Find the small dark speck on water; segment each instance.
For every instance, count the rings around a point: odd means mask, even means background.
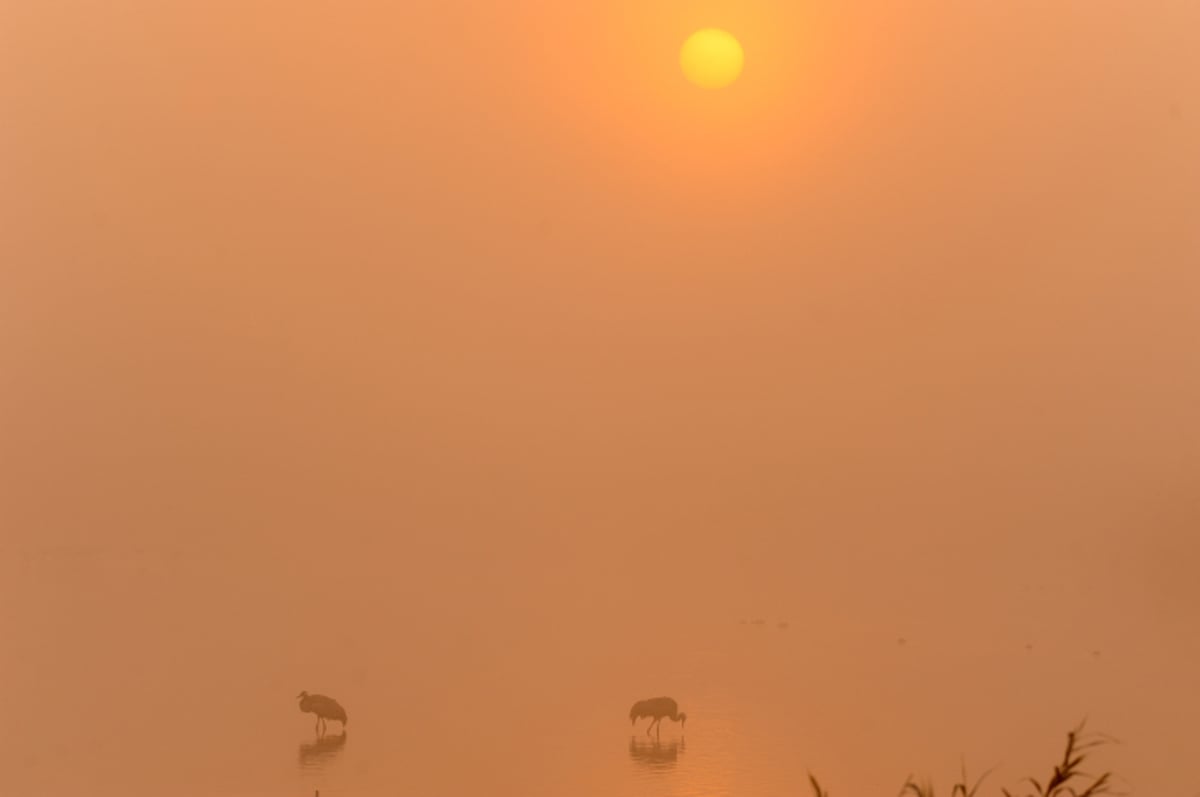
[[[908,643],[905,637],[899,637],[897,640],[897,644],[900,646],[904,646]]]

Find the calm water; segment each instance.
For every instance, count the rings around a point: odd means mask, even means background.
[[[838,795],[893,792],[910,772],[929,773],[948,788],[962,753],[977,771],[998,764],[1004,782],[1048,768],[1068,725],[1085,714],[1128,741],[1105,760],[1143,783],[1166,784],[1161,794],[1188,793],[1187,773],[1156,772],[1143,735],[1158,743],[1177,744],[1154,728],[1163,713],[1196,708],[1192,693],[1160,701],[1153,679],[1185,679],[1181,666],[1041,639],[1032,650],[999,625],[982,634],[910,627],[901,641],[888,622],[850,621],[859,609],[839,599],[746,608],[719,584],[639,588],[580,569],[489,580],[487,564],[471,564],[454,576],[420,579],[419,568],[358,555],[331,560],[258,552],[255,556],[152,550],[73,549],[7,553],[4,609],[6,695],[1,749],[3,793],[55,795],[336,795],[804,795],[810,768]],[[690,716],[685,735],[667,720],[658,739],[631,730],[626,714],[635,698],[672,694]],[[294,697],[301,689],[334,695],[349,709],[349,726],[317,739],[311,716],[299,714]]]

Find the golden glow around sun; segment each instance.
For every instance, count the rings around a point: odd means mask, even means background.
[[[704,88],[715,89],[727,86],[736,80],[743,68],[744,54],[740,43],[729,33],[723,30],[710,28],[698,31],[690,36],[683,44],[680,53],[680,64],[684,74],[691,82]]]

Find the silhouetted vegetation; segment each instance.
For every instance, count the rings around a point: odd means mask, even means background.
[[[1099,774],[1083,772],[1082,767],[1090,751],[1099,746],[1114,741],[1109,737],[1099,734],[1085,734],[1083,723],[1068,733],[1066,745],[1061,761],[1053,766],[1052,774],[1043,781],[1033,777],[1027,777],[1021,781],[1022,786],[1014,791],[1001,787],[1003,797],[1098,797],[1111,794],[1112,773],[1107,771]],[[984,773],[971,786],[964,764],[959,781],[952,786],[951,797],[975,797],[981,785],[991,770]],[[935,797],[932,782],[918,783],[909,775],[901,790],[900,797]],[[829,793],[821,786],[817,778],[810,773],[809,778],[815,797],[829,797]]]

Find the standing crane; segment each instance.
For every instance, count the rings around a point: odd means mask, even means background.
[[[299,701],[299,708],[301,712],[312,713],[317,716],[316,731],[320,736],[329,719],[341,722],[344,727],[348,720],[345,709],[334,699],[323,695],[309,695],[306,691],[302,691],[297,697]]]
[[[652,721],[646,730],[648,736],[653,728],[659,730],[662,718],[668,718],[685,726],[687,715],[678,710],[678,705],[674,699],[667,697],[658,697],[649,699],[637,701],[630,710],[629,715],[632,727],[639,718],[651,717]]]

